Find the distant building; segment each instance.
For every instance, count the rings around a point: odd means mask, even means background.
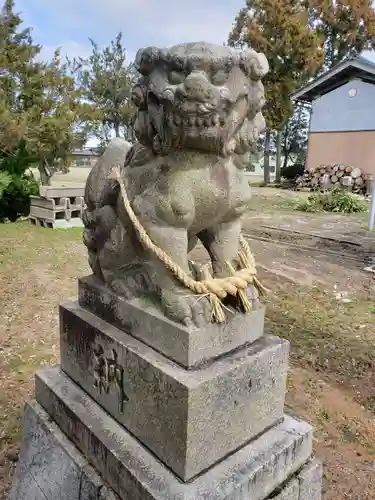
[[[311,105],[311,114],[307,158],[307,169],[324,164],[345,164],[359,167],[364,173],[375,174],[375,64],[362,57],[345,60],[291,95],[293,100]]]
[[[72,151],[72,167],[81,167],[92,168],[95,164],[97,160],[100,155],[98,148],[89,148],[85,149],[77,149]]]

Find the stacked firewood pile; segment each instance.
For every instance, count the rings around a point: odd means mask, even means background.
[[[367,193],[372,181],[372,176],[362,172],[360,168],[346,165],[320,165],[320,166],[306,171],[296,179],[297,188],[309,188],[312,190],[322,190],[331,189],[335,187],[342,187],[358,193]]]

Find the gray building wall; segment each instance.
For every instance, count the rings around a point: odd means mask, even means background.
[[[353,80],[346,84],[321,97],[317,98],[312,104],[312,112],[310,124],[310,132],[329,132],[352,131],[375,130],[375,85],[358,80]],[[349,89],[356,89],[357,92],[354,98],[349,96]]]

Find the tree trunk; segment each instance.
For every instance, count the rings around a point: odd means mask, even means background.
[[[283,152],[284,156],[283,157],[283,163],[282,168],[286,168],[288,166],[288,162],[290,154],[289,150],[287,150]]]
[[[40,181],[41,185],[46,186],[50,186],[51,184],[51,180],[52,176],[48,168],[45,163],[45,161],[41,161],[39,164],[38,168],[40,176]]]
[[[281,183],[281,133],[280,129],[277,130],[276,143],[276,183],[279,184]]]
[[[284,128],[284,140],[282,146],[283,164],[283,168],[287,167],[289,157],[290,153],[290,149],[288,146],[288,142],[289,126],[290,120],[288,120]]]
[[[264,184],[267,185],[270,183],[270,149],[271,133],[270,129],[267,129],[265,137],[264,158]]]
[[[115,133],[116,137],[119,138],[120,136],[120,128],[119,124],[115,123],[114,125]]]

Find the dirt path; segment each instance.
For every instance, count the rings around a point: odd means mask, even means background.
[[[314,446],[316,454],[324,463],[324,499],[335,500],[373,500],[375,493],[375,450],[373,444],[375,440],[375,425],[373,416],[352,399],[351,395],[346,393],[345,389],[336,386],[318,377],[316,372],[298,367],[293,366],[290,371],[288,396],[286,401],[292,407],[291,412],[310,422],[314,427],[314,433],[315,439]]]

